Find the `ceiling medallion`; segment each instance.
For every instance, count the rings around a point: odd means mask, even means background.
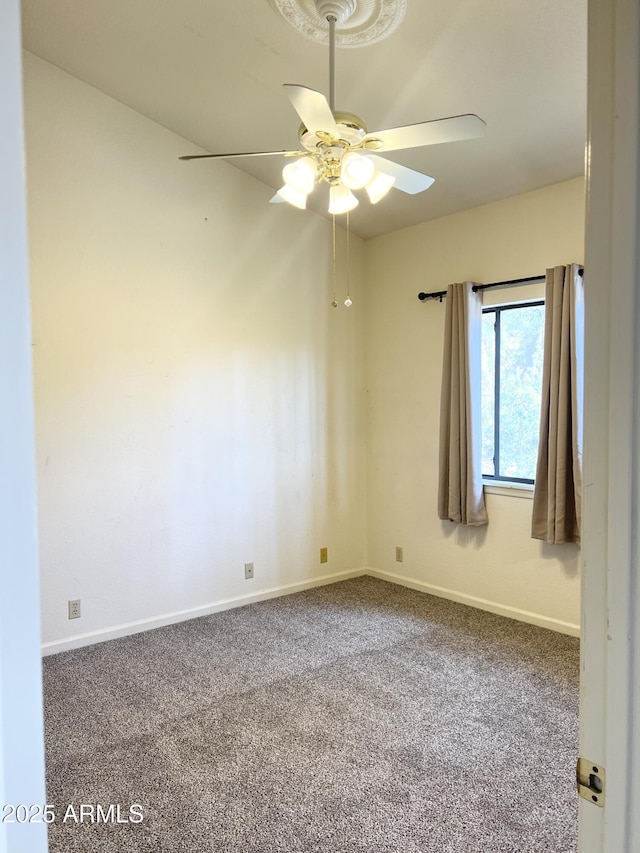
[[[406,0],[269,0],[270,4],[290,25],[307,38],[322,44],[328,43],[329,37],[326,19],[319,9],[334,5],[338,9],[336,29],[336,43],[343,47],[356,47],[373,44],[385,39],[393,33],[403,20],[406,10]]]

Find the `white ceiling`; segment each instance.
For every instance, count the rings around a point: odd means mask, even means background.
[[[363,237],[371,237],[583,174],[586,119],[586,0],[407,0],[407,14],[394,34],[376,45],[337,49],[337,110],[359,114],[371,131],[465,113],[476,113],[488,123],[485,138],[393,153],[389,158],[435,177],[434,187],[414,197],[394,191],[375,207],[364,201],[351,215],[351,228]],[[186,138],[185,153],[251,151],[296,148],[299,120],[280,85],[297,83],[328,92],[328,48],[303,37],[276,13],[267,0],[22,0],[25,48]],[[228,161],[276,189],[282,184],[280,157]],[[184,169],[216,170],[216,161],[184,162]]]

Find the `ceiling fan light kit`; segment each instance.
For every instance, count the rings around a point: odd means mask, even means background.
[[[352,190],[365,190],[372,205],[378,202],[394,187],[407,194],[416,194],[429,188],[435,182],[432,177],[378,155],[394,151],[480,137],[485,133],[485,123],[477,115],[467,114],[383,130],[370,133],[362,119],[353,114],[335,111],[335,50],[337,25],[346,28],[353,17],[372,16],[384,17],[382,12],[394,7],[396,20],[404,14],[404,4],[387,0],[270,0],[290,23],[292,10],[307,14],[312,7],[318,21],[323,21],[329,36],[329,101],[322,93],[301,85],[284,84],[285,91],[302,122],[298,132],[299,150],[292,150],[182,156],[182,160],[217,159],[276,155],[299,158],[283,167],[284,184],[272,198],[271,202],[286,202],[300,209],[306,209],[308,196],[321,183],[329,184],[329,213],[333,215],[354,209],[359,202]]]
[[[367,193],[372,204],[378,203],[389,191],[395,183],[395,179],[391,176],[378,171],[374,175],[372,179],[365,187]]]
[[[329,186],[329,215],[348,214],[360,203],[353,191],[365,190],[371,204],[377,204],[393,187],[406,194],[416,194],[428,189],[434,182],[434,178],[378,155],[400,150],[481,137],[487,129],[484,121],[472,113],[377,131],[370,133],[362,119],[353,114],[335,111],[335,50],[339,27],[342,33],[350,31],[350,22],[356,21],[361,40],[341,41],[341,45],[370,43],[375,37],[366,35],[376,22],[385,24],[385,34],[374,40],[386,37],[402,21],[407,0],[270,0],[271,4],[294,26],[312,15],[325,37],[329,44],[329,100],[320,92],[301,85],[284,84],[284,89],[302,123],[298,132],[299,149],[293,150],[196,155],[184,155],[181,160],[218,159],[263,156],[297,157],[282,169],[284,184],[270,200],[274,203],[284,201],[299,209],[306,209],[308,197],[318,185],[325,183]],[[335,223],[334,219],[334,256],[335,252]]]
[[[305,157],[286,165],[283,170],[283,177],[285,184],[300,193],[309,194],[313,189],[316,181],[317,173],[317,165],[315,161],[312,157]]]
[[[351,189],[363,189],[374,177],[375,171],[375,165],[371,159],[355,151],[347,151],[342,159],[341,168],[341,179],[344,184]]]
[[[333,215],[339,215],[353,210],[359,203],[357,198],[348,187],[341,183],[337,182],[330,186],[330,198],[328,212]]]
[[[277,193],[277,198],[272,199],[272,201],[285,201],[293,206],[303,210],[306,209],[307,199],[308,194],[297,190],[286,183]]]

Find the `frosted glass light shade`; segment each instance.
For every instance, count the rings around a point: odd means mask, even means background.
[[[304,157],[286,165],[283,169],[282,174],[286,185],[296,192],[307,194],[313,190],[316,178],[317,168],[315,160],[311,157]]]
[[[359,189],[366,186],[374,176],[375,168],[374,162],[368,157],[360,154],[355,151],[348,151],[342,158],[340,175],[342,182],[351,189]]]
[[[395,182],[395,178],[379,171],[376,171],[372,179],[366,186],[366,190],[369,196],[371,203],[375,204],[383,198],[389,191]]]
[[[278,191],[277,195],[285,201],[294,206],[300,209],[306,209],[307,194],[302,192],[297,191],[288,185],[286,184]]]
[[[333,214],[342,214],[354,209],[359,204],[358,200],[345,185],[338,183],[330,185],[330,200],[328,213]]]

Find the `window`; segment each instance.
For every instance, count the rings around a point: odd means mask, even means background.
[[[539,436],[544,338],[544,300],[483,308],[482,328],[482,476],[498,481],[506,480],[533,484],[535,476]]]

